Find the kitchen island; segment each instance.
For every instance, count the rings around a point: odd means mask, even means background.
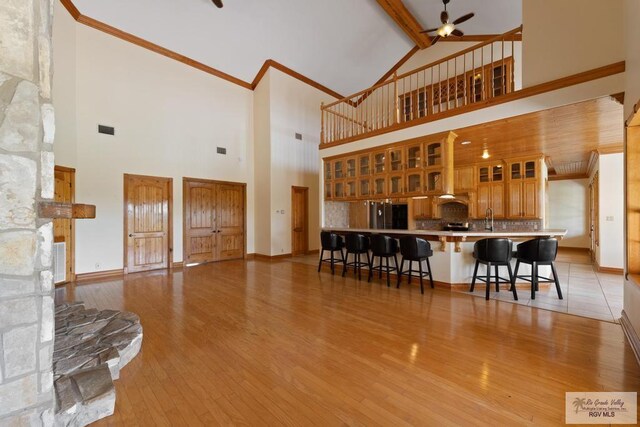
[[[517,244],[524,241],[539,237],[553,237],[561,240],[567,233],[567,229],[548,229],[525,231],[510,231],[506,230],[486,231],[458,231],[424,230],[367,229],[347,228],[335,228],[325,227],[322,231],[331,231],[342,235],[350,233],[375,234],[383,234],[398,238],[407,235],[416,236],[430,241],[434,254],[430,261],[432,269],[433,278],[437,285],[448,287],[452,285],[470,284],[472,278],[475,261],[473,257],[473,248],[475,241],[486,238],[510,238],[514,243],[514,251]],[[519,274],[530,274],[530,266],[521,263]],[[539,267],[540,276],[548,276],[551,272],[550,267]],[[501,276],[507,276],[506,269],[501,271]],[[485,269],[481,266],[479,273]]]

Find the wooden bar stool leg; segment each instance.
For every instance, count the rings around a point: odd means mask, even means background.
[[[490,288],[491,268],[491,263],[487,263],[486,278],[486,286],[485,299],[488,300],[490,299]]]
[[[494,266],[495,272],[495,277],[496,281],[495,285],[496,289],[496,292],[499,292],[499,266],[497,265]]]
[[[552,261],[551,266],[553,275],[555,283],[558,296],[561,301],[563,299],[562,292],[560,286],[559,280],[555,266],[553,262]]]
[[[512,285],[511,283],[512,288],[515,288],[515,284],[518,277],[517,277],[520,264],[520,261],[518,260],[517,259],[515,269],[512,280]]]
[[[346,255],[346,257],[344,261],[343,262],[343,266],[342,277],[344,277],[347,271],[347,265],[349,253],[347,250]]]
[[[418,263],[419,265],[419,272],[420,276],[419,281],[420,279],[420,284],[421,294],[424,294],[423,279],[422,263],[419,259]]]
[[[397,288],[400,288],[402,274],[403,270],[404,262],[405,261],[404,256],[403,256],[401,260],[400,269],[398,273]]]
[[[373,254],[369,262],[369,270],[368,277],[367,281],[370,282],[372,278],[373,274],[373,265],[375,260],[375,256]]]
[[[479,266],[479,262],[480,261],[476,260],[474,270],[471,286],[469,292],[473,292],[474,291],[477,274]]]
[[[335,272],[334,265],[334,250],[331,250],[331,256],[330,263],[332,274],[332,276]]]
[[[535,298],[535,293],[537,289],[537,278],[538,272],[537,263],[533,261],[532,266],[532,271],[531,292],[531,299],[534,300]]]
[[[412,274],[412,264],[413,260],[409,260],[409,264],[408,279],[408,284],[411,284]]]
[[[434,288],[434,284],[432,276],[432,272],[429,259],[427,256],[426,260],[429,276],[430,283],[430,287],[433,289]]]
[[[318,265],[318,272],[322,271],[321,270],[322,261],[323,259],[324,249],[322,249],[320,255],[320,259]]]
[[[386,271],[387,287],[390,287],[390,273],[389,258],[391,258],[387,256],[386,259]]]
[[[507,263],[508,272],[511,285],[510,290],[511,290],[513,294],[514,300],[518,301],[517,293],[514,281],[514,277],[512,271],[512,269],[510,263]]]

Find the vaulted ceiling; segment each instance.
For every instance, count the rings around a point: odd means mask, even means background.
[[[224,0],[224,8],[218,9],[208,0],[113,0],[107,1],[85,0],[72,0],[82,15],[92,18],[202,63],[247,82],[251,82],[267,59],[272,59],[341,94],[347,95],[372,85],[413,47],[414,43],[386,13],[376,0]],[[472,10],[477,16],[461,26],[466,34],[495,34],[514,28],[521,24],[521,0],[452,0],[448,8],[453,19]],[[442,5],[441,0],[404,0],[405,5],[424,28],[438,25]]]

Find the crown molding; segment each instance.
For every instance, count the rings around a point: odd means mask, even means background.
[[[68,12],[77,22],[133,44],[144,48],[202,71],[220,78],[249,90],[254,90],[266,72],[270,67],[274,68],[335,98],[340,99],[344,98],[342,95],[272,59],[267,59],[251,83],[245,81],[195,60],[126,32],[100,21],[82,14],[80,12],[71,0],[60,0],[61,3]]]

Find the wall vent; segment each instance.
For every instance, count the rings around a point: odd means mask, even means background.
[[[295,133],[295,139],[300,140],[302,140],[302,134],[300,133]]]
[[[217,153],[219,154],[226,155],[226,148],[222,147],[217,147]]]
[[[115,128],[110,126],[100,125],[98,125],[98,132],[102,134],[113,135],[115,134]]]

